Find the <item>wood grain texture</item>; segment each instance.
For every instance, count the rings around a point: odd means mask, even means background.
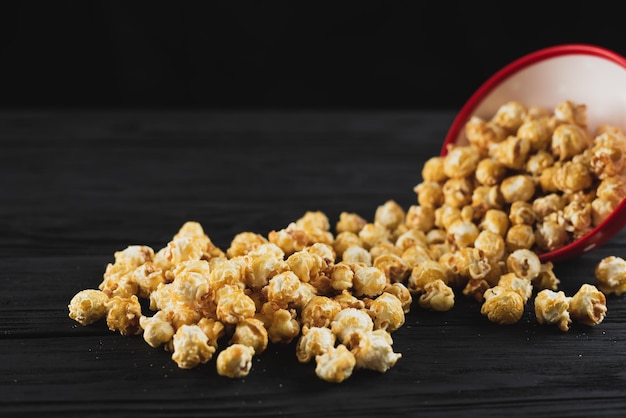
[[[192,370],[180,370],[164,350],[150,348],[141,337],[125,337],[110,332],[102,322],[84,328],[68,318],[67,304],[76,291],[97,286],[114,252],[134,243],[162,248],[186,220],[198,220],[216,245],[226,249],[234,234],[247,230],[263,234],[282,228],[309,210],[322,210],[334,224],[341,211],[354,211],[371,220],[377,206],[392,198],[406,208],[416,200],[412,187],[420,181],[423,161],[439,152],[441,141],[454,115],[450,112],[308,112],[63,112],[42,111],[36,112],[6,112],[0,115],[0,369],[0,414],[4,417],[37,413],[47,416],[270,416],[557,416],[621,416],[626,406],[626,301],[620,297],[608,297],[608,316],[597,328],[574,325],[568,333],[537,324],[530,305],[519,323],[507,327],[489,324],[475,301],[458,297],[455,309],[446,313],[427,312],[415,305],[402,328],[394,333],[394,349],[403,356],[386,374],[360,370],[342,384],[329,384],[315,377],[314,365],[297,363],[294,344],[274,345],[255,359],[250,376],[240,380],[225,379],[215,373],[215,360]],[[625,255],[626,235],[622,232],[596,251],[555,266],[564,291],[572,295],[583,283],[592,282],[594,265],[606,255]]]

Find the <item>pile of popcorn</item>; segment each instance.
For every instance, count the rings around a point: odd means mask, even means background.
[[[85,326],[104,319],[109,329],[127,336],[140,335],[152,347],[163,347],[180,368],[189,369],[207,363],[214,357],[218,375],[239,379],[250,374],[253,358],[273,344],[295,343],[298,362],[314,362],[316,375],[327,382],[343,382],[359,368],[385,372],[395,365],[402,355],[394,351],[392,334],[403,325],[415,299],[421,310],[448,311],[454,307],[456,296],[475,298],[488,321],[501,325],[517,323],[531,300],[537,322],[568,331],[573,321],[592,327],[602,322],[606,315],[606,295],[626,292],[626,260],[613,256],[600,260],[595,271],[595,284],[583,284],[573,296],[561,291],[551,262],[542,262],[538,254],[559,248],[582,236],[607,217],[626,195],[626,136],[617,128],[605,124],[591,135],[586,126],[586,106],[566,100],[550,112],[514,101],[503,104],[489,121],[474,116],[466,125],[467,145],[451,145],[444,156],[431,157],[422,168],[422,182],[414,187],[418,202],[405,209],[391,199],[378,206],[371,221],[356,213],[342,212],[333,226],[325,213],[311,210],[282,229],[270,231],[266,236],[251,232],[239,232],[225,250],[215,246],[198,221],[187,221],[164,247],[156,251],[146,245],[132,245],[114,254],[114,262],[107,265],[99,288],[81,290],[69,301],[69,317]],[[142,311],[141,299],[148,301],[151,314]]]

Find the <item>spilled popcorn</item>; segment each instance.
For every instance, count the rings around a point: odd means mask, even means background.
[[[85,326],[104,319],[110,330],[128,336],[141,335],[149,346],[166,350],[180,369],[192,369],[215,358],[217,374],[230,378],[243,378],[251,372],[253,358],[273,344],[295,343],[298,362],[315,364],[315,373],[321,380],[339,383],[349,378],[358,368],[386,373],[402,356],[393,349],[393,333],[402,327],[415,299],[420,308],[442,312],[452,310],[457,296],[469,297],[481,303],[481,313],[492,323],[504,325],[518,323],[531,299],[537,322],[568,331],[572,322],[594,327],[606,318],[606,294],[622,295],[626,290],[626,261],[616,256],[601,260],[595,270],[596,285],[586,283],[573,295],[563,294],[551,262],[541,263],[538,253],[554,250],[582,236],[608,216],[626,195],[626,137],[619,129],[604,124],[593,136],[586,129],[586,106],[565,100],[551,112],[514,102],[504,103],[490,121],[474,117],[466,124],[467,145],[450,146],[446,155],[429,158],[422,170],[422,182],[414,187],[418,202],[405,210],[392,199],[377,207],[371,222],[355,213],[342,212],[333,228],[325,213],[311,210],[282,229],[270,231],[266,236],[250,232],[237,233],[225,251],[215,246],[199,222],[187,221],[164,247],[157,251],[145,245],[132,245],[114,253],[114,261],[107,265],[98,288],[79,291],[68,304],[70,318]],[[141,299],[149,302],[150,313],[142,311]]]

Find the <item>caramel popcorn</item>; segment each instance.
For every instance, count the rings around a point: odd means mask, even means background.
[[[569,308],[570,315],[574,321],[590,326],[594,326],[600,323],[604,320],[607,311],[605,295],[592,284],[583,284],[577,292],[572,297],[570,301]]]
[[[339,383],[349,378],[352,374],[356,365],[356,359],[353,353],[343,344],[340,344],[335,347],[330,348],[322,354],[316,356],[316,364],[315,373],[319,378],[328,382]]]
[[[626,260],[617,256],[610,256],[604,258],[596,265],[595,272],[596,283],[600,290],[605,294],[614,294],[620,297],[626,290]]]
[[[331,328],[333,332],[337,337],[338,341],[345,345],[349,341],[353,334],[372,331],[374,328],[374,322],[368,313],[364,309],[350,308],[345,308],[336,315],[331,324]]]
[[[556,324],[561,331],[568,331],[572,321],[568,310],[571,298],[566,296],[563,291],[554,291],[549,288],[539,291],[534,301],[535,313],[537,320],[540,324]]]
[[[328,327],[314,327],[303,326],[302,333],[297,342],[296,354],[299,362],[306,363],[320,355],[324,354],[335,348],[336,336]]]
[[[392,346],[393,342],[391,335],[385,330],[381,329],[367,332],[361,332],[354,334],[350,342],[351,351],[354,355],[355,361],[355,367],[358,368],[373,370],[383,373],[395,365],[398,360],[403,356],[399,353],[395,353]]]
[[[373,316],[374,326],[375,329],[381,329],[391,333],[397,330],[405,323],[405,314],[402,301],[392,293],[384,292],[371,302],[369,309]]]
[[[167,316],[167,311],[163,310],[160,310],[150,317],[144,316],[142,315],[139,320],[140,325],[143,330],[143,338],[151,347],[157,347],[167,343],[171,340],[175,332],[175,330],[171,322]]]
[[[84,289],[73,296],[68,306],[69,312],[69,317],[84,326],[91,324],[106,316],[107,312],[107,304],[109,297],[102,291],[94,289]]]
[[[329,327],[331,324],[334,318],[342,309],[341,304],[330,297],[322,295],[314,295],[303,307],[301,314],[301,324],[310,328],[315,327]]]
[[[534,304],[535,321],[567,331],[574,321],[591,327],[601,323],[607,314],[606,295],[626,294],[626,261],[619,257],[607,257],[596,264],[595,285],[585,284],[572,296],[564,295],[551,262],[541,263],[540,254],[560,248],[582,237],[606,219],[626,197],[626,135],[614,125],[601,125],[594,134],[588,131],[586,105],[565,99],[550,110],[512,100],[500,106],[490,119],[472,116],[465,126],[466,145],[448,145],[445,155],[428,158],[421,171],[422,179],[412,188],[417,200],[406,209],[390,198],[374,208],[372,220],[354,212],[341,211],[333,229],[324,211],[306,211],[301,217],[264,234],[248,231],[237,233],[224,251],[215,245],[197,221],[187,221],[158,251],[146,245],[131,245],[113,254],[113,262],[106,264],[99,287],[76,292],[68,304],[69,318],[84,326],[103,320],[111,331],[142,338],[151,347],[171,352],[171,359],[184,370],[208,363],[216,353],[216,374],[229,378],[243,378],[250,373],[254,356],[265,352],[270,345],[295,343],[297,360],[302,363],[315,362],[315,375],[326,382],[341,383],[362,368],[384,373],[396,365],[403,355],[394,351],[392,334],[402,328],[413,305],[438,313],[453,309],[457,295],[471,298],[480,304],[480,312],[493,324],[510,325],[520,321],[527,305]],[[141,300],[146,302],[153,314],[142,312]]]
[[[454,305],[454,290],[441,279],[437,279],[426,284],[423,289],[423,293],[419,296],[418,301],[419,305],[423,308],[436,311],[444,312],[450,310]]]
[[[106,302],[106,308],[107,312],[106,317],[107,326],[112,331],[118,331],[123,335],[134,335],[142,332],[139,322],[141,315],[141,307],[137,295],[132,295],[128,297],[115,296]]]
[[[252,361],[255,351],[253,347],[235,343],[227,347],[218,353],[216,364],[217,372],[219,375],[231,378],[239,378],[247,376],[252,368]]]
[[[499,286],[495,286],[486,290],[484,294],[484,302],[481,308],[481,313],[488,317],[489,321],[499,324],[504,325],[514,324],[520,320],[524,312],[524,299],[518,292]]]
[[[267,348],[269,340],[268,332],[263,322],[256,318],[245,318],[237,323],[233,334],[229,342],[231,344],[240,344],[254,348],[254,354],[260,354]]]
[[[176,332],[173,337],[173,348],[172,359],[177,363],[180,368],[189,369],[205,363],[211,359],[216,348],[209,344],[208,337],[198,325],[182,325]]]

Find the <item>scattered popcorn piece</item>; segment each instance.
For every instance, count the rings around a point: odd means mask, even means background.
[[[526,279],[517,277],[515,273],[506,273],[501,276],[498,282],[497,286],[502,288],[508,291],[512,291],[517,293],[521,296],[524,303],[528,301],[532,295],[532,285],[530,281]]]
[[[541,290],[545,289],[549,289],[555,291],[557,290],[560,283],[560,281],[556,276],[554,272],[554,264],[550,261],[541,264],[539,275],[532,280],[532,283],[535,288]]]
[[[245,318],[237,323],[233,334],[230,340],[230,344],[242,344],[254,348],[254,354],[261,354],[267,348],[269,340],[268,332],[261,320],[254,318]]]
[[[267,302],[262,306],[260,319],[264,322],[268,332],[268,337],[272,343],[288,343],[290,342],[299,335],[301,328],[300,324],[297,320],[295,311],[281,308],[273,302]]]
[[[362,296],[373,297],[380,295],[388,282],[384,272],[373,266],[366,266],[358,264],[354,264],[353,291],[356,297]]]
[[[374,322],[368,313],[364,309],[350,308],[346,308],[339,312],[335,317],[331,324],[331,329],[341,343],[346,344],[354,333],[367,332],[374,330]]]
[[[182,325],[176,332],[173,337],[173,349],[172,358],[180,368],[187,369],[193,368],[210,360],[216,350],[213,346],[209,344],[208,337],[198,325]]]
[[[534,300],[535,315],[539,324],[556,324],[561,331],[568,331],[572,321],[568,310],[571,298],[566,296],[562,290],[557,292],[550,289],[544,289],[538,292]]]
[[[418,303],[423,308],[442,312],[449,311],[454,305],[454,291],[443,280],[438,279],[427,283],[424,287],[424,293],[419,296]]]
[[[599,289],[605,294],[614,294],[620,297],[626,290],[626,260],[617,256],[610,256],[602,259],[597,265],[595,269],[595,273],[596,283]]]
[[[504,288],[505,287],[496,286],[486,290],[484,294],[484,302],[481,308],[481,313],[487,316],[490,321],[498,324],[505,325],[514,324],[520,320],[524,312],[524,301],[518,292]]]
[[[306,363],[320,355],[324,354],[335,348],[336,337],[332,330],[326,327],[318,327],[314,326],[310,328],[305,325],[302,329],[302,333],[298,340],[296,348],[296,354],[299,362]]]
[[[197,321],[196,325],[201,329],[208,338],[208,344],[218,349],[218,340],[225,335],[225,325],[216,319],[204,317]],[[245,323],[252,319],[247,319],[249,320],[244,320]]]
[[[142,245],[131,245],[120,251],[116,251],[114,254],[114,263],[109,263],[106,267],[104,275],[105,279],[112,276],[125,274],[149,261],[153,260],[155,255],[154,250],[150,247]]]
[[[136,295],[131,296],[126,298],[115,296],[107,301],[106,305],[107,311],[106,320],[108,327],[111,331],[118,331],[123,335],[135,335],[141,332],[141,328],[139,322],[141,315],[141,305]]]
[[[68,306],[69,312],[69,317],[84,326],[91,324],[106,316],[107,312],[107,303],[109,298],[106,294],[99,290],[93,289],[80,290],[75,296],[72,297]]]
[[[396,296],[390,293],[383,292],[370,303],[369,310],[373,315],[374,327],[376,329],[382,329],[390,333],[391,333],[399,329],[405,322],[405,315],[402,303]]]
[[[330,327],[331,324],[336,315],[342,310],[341,304],[330,297],[321,295],[316,295],[311,298],[304,306],[301,313],[301,324],[310,328],[315,327]]]
[[[537,254],[527,249],[517,249],[509,254],[506,259],[506,265],[509,272],[514,273],[517,277],[531,281],[538,277],[541,271],[541,262]]]
[[[361,368],[373,370],[383,373],[395,365],[398,360],[403,356],[399,353],[395,353],[392,346],[393,342],[391,335],[386,331],[382,329],[377,330],[352,334],[352,337],[349,346],[356,360],[355,368]]]
[[[252,367],[252,359],[255,352],[255,348],[242,344],[232,344],[224,349],[218,354],[216,362],[216,370],[219,375],[231,378],[241,378],[248,375]]]
[[[356,364],[356,360],[354,355],[344,344],[339,344],[338,346],[330,349],[324,353],[316,356],[316,365],[315,372],[318,377],[328,382],[339,383],[349,378],[352,374]]]
[[[167,311],[163,310],[160,310],[151,317],[141,316],[139,322],[143,332],[143,339],[152,347],[157,347],[170,341],[175,333],[175,329],[167,318]]]
[[[256,311],[256,306],[254,302],[241,288],[230,285],[225,285],[216,292],[215,300],[217,305],[216,308],[216,314],[218,319],[227,324],[236,324],[245,319],[253,317]]]
[[[577,292],[572,297],[570,301],[569,308],[570,315],[574,321],[590,326],[596,326],[604,320],[607,311],[605,295],[593,285],[589,284],[583,284]]]

